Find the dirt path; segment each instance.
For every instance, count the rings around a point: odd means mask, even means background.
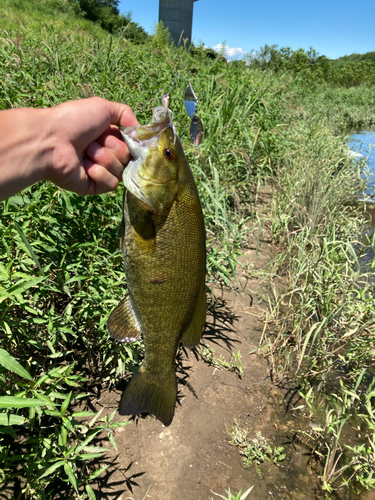
[[[291,410],[285,414],[285,405],[280,404],[284,398],[283,393],[272,385],[266,361],[258,355],[248,353],[258,347],[263,326],[253,314],[259,305],[256,293],[261,291],[261,282],[255,279],[248,281],[241,277],[246,291],[235,294],[228,289],[222,295],[214,312],[208,315],[206,329],[201,342],[213,348],[215,359],[223,355],[228,362],[232,353],[241,352],[243,371],[242,377],[235,373],[213,367],[201,359],[198,349],[181,351],[178,360],[179,395],[174,420],[167,429],[153,417],[138,418],[129,425],[116,430],[116,439],[119,455],[113,457],[117,467],[116,471],[104,480],[99,498],[123,500],[141,500],[145,498],[156,500],[208,500],[217,497],[212,492],[224,495],[227,488],[236,494],[241,487],[244,491],[254,484],[254,489],[248,498],[266,499],[273,498],[315,499],[315,484],[307,469],[307,456],[304,449],[291,443],[292,431],[298,427]],[[237,421],[241,427],[250,426],[252,438],[259,430],[273,445],[284,446],[287,458],[277,465],[265,462],[258,467],[254,465],[245,470],[238,449],[229,444],[228,430]],[[257,270],[264,268],[269,260],[272,250],[268,242],[262,242],[256,265]],[[247,264],[255,263],[255,245],[250,241],[243,258]],[[121,393],[107,393],[104,399],[107,404],[118,402]]]
[[[215,291],[218,298],[217,306],[208,316],[202,344],[213,348],[215,358],[222,356],[229,362],[232,354],[241,353],[243,373],[241,377],[236,373],[213,367],[203,360],[199,353],[199,348],[182,350],[178,357],[178,402],[173,423],[166,428],[152,416],[137,418],[128,425],[116,430],[116,442],[120,453],[111,455],[116,468],[102,478],[97,497],[103,500],[208,500],[220,498],[212,492],[224,495],[228,488],[234,493],[255,486],[247,499],[265,500],[274,498],[311,500],[324,498],[309,470],[309,452],[293,441],[294,431],[308,427],[309,422],[292,410],[301,403],[286,390],[281,389],[272,384],[266,359],[254,352],[258,347],[264,325],[256,318],[261,306],[258,297],[264,285],[258,278],[248,279],[244,275],[259,276],[257,272],[265,269],[276,251],[267,240],[262,240],[257,254],[255,239],[250,238],[241,262],[254,272],[244,273],[240,279],[244,291],[234,294],[231,290]],[[250,438],[260,431],[272,446],[284,446],[285,460],[277,464],[267,462],[244,469],[239,449],[229,444],[230,438],[227,431],[235,423],[251,429]],[[335,500],[375,500],[374,492],[364,492],[358,496],[342,490],[330,496]],[[116,408],[122,392],[111,391],[101,397],[101,405]],[[264,193],[260,203],[269,203],[269,193]]]

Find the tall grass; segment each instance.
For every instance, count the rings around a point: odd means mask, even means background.
[[[91,24],[84,28],[81,20],[60,12],[52,22],[48,3],[42,3],[37,13],[41,22],[21,0],[14,5],[5,1],[7,20],[0,34],[0,109],[24,106],[45,108],[67,100],[97,95],[130,104],[142,124],[151,121],[152,109],[171,85],[177,72],[192,81],[200,102],[199,114],[204,123],[205,137],[200,149],[190,146],[188,118],[183,108],[184,81],[177,80],[171,97],[175,123],[199,186],[208,235],[208,283],[234,287],[238,257],[249,230],[259,226],[253,194],[261,183],[272,182],[278,189],[270,222],[274,239],[287,246],[275,263],[283,278],[270,299],[267,338],[270,353],[279,352],[280,374],[297,366],[301,393],[313,409],[318,396],[311,389],[327,387],[334,370],[347,371],[339,397],[351,408],[344,394],[357,384],[359,366],[367,368],[357,388],[361,392],[361,410],[369,419],[372,394],[370,379],[372,308],[365,271],[360,270],[361,247],[373,245],[373,240],[357,242],[365,221],[349,204],[361,186],[358,169],[349,161],[341,142],[334,134],[373,115],[367,104],[375,99],[373,88],[340,89],[337,95],[327,86],[321,88],[288,74],[277,75],[206,58],[204,52],[195,54],[151,41],[143,45],[132,45],[124,30],[110,36]],[[142,344],[120,346],[109,341],[105,326],[109,313],[127,290],[116,233],[121,217],[121,191],[87,199],[63,191],[48,183],[41,183],[3,202],[0,226],[0,337],[3,349],[0,354],[0,467],[4,489],[17,491],[18,498],[53,499],[63,484],[66,498],[95,498],[95,481],[104,470],[106,449],[97,442],[104,431],[115,448],[114,428],[119,425],[113,415],[94,415],[90,406],[93,392],[115,385],[127,370],[135,370],[142,355]],[[366,470],[368,453],[358,448],[351,452]],[[319,453],[336,458],[337,448],[319,448]],[[327,464],[326,484],[330,485],[335,474]],[[325,435],[333,435],[333,412]],[[332,101],[343,103],[333,111]],[[334,399],[324,397],[329,406]]]
[[[275,381],[294,377],[294,387],[304,401],[298,407],[313,423],[311,432],[301,434],[301,440],[311,447],[313,460],[320,465],[320,486],[328,493],[354,482],[368,489],[374,486],[371,472],[375,423],[371,402],[373,397],[375,310],[373,287],[374,261],[364,264],[366,254],[374,253],[375,235],[370,231],[365,217],[366,203],[358,200],[358,195],[364,192],[366,182],[361,176],[361,165],[351,161],[340,139],[332,137],[328,130],[317,128],[313,121],[303,125],[311,130],[305,135],[300,127],[290,132],[301,137],[296,155],[291,141],[291,154],[280,171],[271,217],[273,238],[283,245],[283,250],[274,261],[272,271],[282,278],[271,285],[265,322],[265,340]],[[350,447],[344,436],[352,424],[366,437],[363,443]]]
[[[73,31],[76,33],[82,33],[87,37],[91,38],[105,39],[109,33],[102,29],[98,23],[93,23],[83,17],[78,1],[72,0],[41,0],[37,2],[33,0],[1,0],[0,5],[1,5],[2,19],[1,25],[2,29],[14,35],[15,41],[24,32],[54,31],[58,32],[69,31]]]

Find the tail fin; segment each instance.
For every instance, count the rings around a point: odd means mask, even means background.
[[[164,377],[162,377],[151,374],[141,365],[133,377],[122,395],[119,408],[119,415],[135,415],[146,412],[152,414],[166,426],[169,426],[173,419],[177,394],[177,379],[174,371]]]

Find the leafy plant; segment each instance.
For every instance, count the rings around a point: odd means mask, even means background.
[[[253,486],[252,485],[246,492],[242,493],[242,489],[236,494],[232,494],[229,488],[226,492],[228,496],[226,497],[217,493],[216,493],[211,490],[212,493],[217,496],[225,500],[244,500],[246,499],[253,488]]]
[[[262,436],[260,431],[256,433],[256,437],[251,439],[248,438],[249,432],[247,429],[241,429],[237,422],[229,432],[231,439],[230,444],[239,448],[240,454],[244,456],[243,461],[244,467],[249,467],[253,462],[259,464],[265,461],[276,463],[284,460],[286,455],[283,453],[284,447],[273,447],[269,444],[264,436]]]
[[[154,26],[152,32],[153,40],[152,42],[154,47],[159,49],[167,47],[171,44],[172,40],[171,36],[169,32],[169,29],[164,27],[164,23],[161,19],[157,24],[155,21]]]
[[[236,354],[233,353],[229,361],[226,361],[222,354],[218,359],[214,355],[214,348],[208,345],[200,344],[200,355],[204,361],[210,365],[220,369],[225,369],[229,371],[237,371],[240,376],[242,375],[243,371],[240,351]]]
[[[73,366],[64,366],[52,368],[35,381],[27,370],[12,356],[3,349],[0,349],[0,366],[21,378],[19,379],[3,370],[1,383],[12,383],[14,389],[7,389],[4,396],[0,397],[0,452],[1,465],[0,473],[5,487],[16,478],[20,479],[22,487],[21,493],[25,498],[38,499],[47,498],[53,491],[58,480],[69,483],[76,493],[81,492],[81,498],[96,499],[95,494],[90,484],[108,468],[109,464],[89,471],[85,463],[104,456],[109,449],[94,443],[101,433],[105,431],[113,447],[117,449],[113,432],[117,428],[128,424],[130,422],[113,422],[116,411],[109,415],[100,418],[101,411],[97,414],[90,411],[78,411],[71,408],[72,404],[81,403],[88,395],[84,393],[73,394],[73,390],[66,392],[66,387],[80,389],[80,384],[87,381],[84,377],[72,374]],[[17,443],[18,451],[16,455],[13,443]],[[18,469],[21,465],[23,473]],[[18,440],[23,435],[23,441]],[[78,420],[84,418],[85,422]]]

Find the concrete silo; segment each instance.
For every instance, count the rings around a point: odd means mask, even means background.
[[[183,44],[183,38],[187,38],[191,41],[193,11],[193,7],[195,0],[159,0],[159,23],[162,19],[165,28],[167,27],[176,45],[178,45],[182,32],[181,44]]]

